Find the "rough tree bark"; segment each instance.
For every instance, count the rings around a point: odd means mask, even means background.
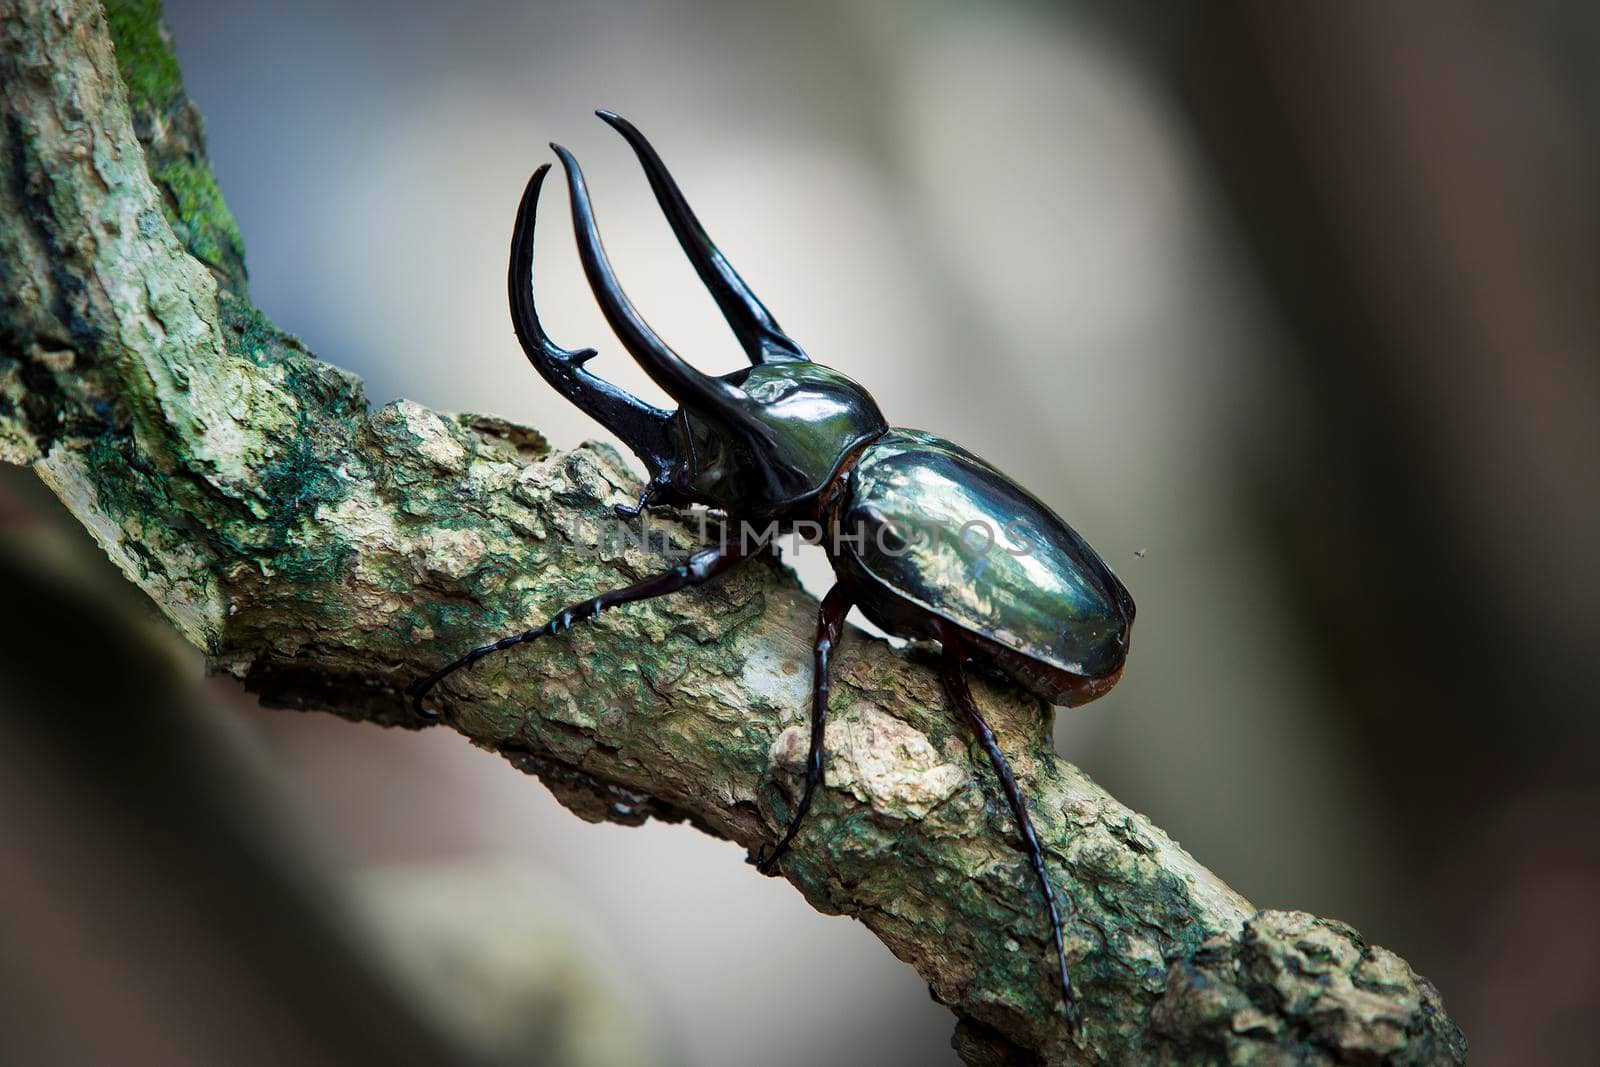
[[[415,727],[401,692],[409,682],[483,637],[525,627],[585,593],[649,574],[697,542],[688,525],[662,522],[663,546],[587,551],[612,504],[633,499],[634,479],[612,451],[592,445],[554,453],[537,433],[488,416],[439,414],[404,400],[369,411],[359,379],[315,358],[248,303],[242,244],[205,160],[198,116],[184,94],[156,0],[100,4],[94,0],[0,0],[0,459],[33,467],[126,573],[209,660],[273,704]],[[1001,683],[978,681],[977,694],[1031,794],[1052,877],[1070,903],[1066,932],[1088,1024],[1079,1044],[1064,1035],[1038,893],[985,760],[947,709],[928,662],[854,632],[836,659],[828,781],[784,871],[817,910],[858,917],[959,1015],[955,1044],[969,1063],[1463,1062],[1466,1044],[1429,982],[1343,924],[1299,912],[1258,911],[1149,823],[1050,752],[1050,710]],[[772,841],[795,797],[806,746],[813,602],[783,567],[759,562],[704,590],[615,612],[566,636],[491,659],[441,690],[449,726],[540,778],[575,814],[592,821],[682,820],[751,849]]]

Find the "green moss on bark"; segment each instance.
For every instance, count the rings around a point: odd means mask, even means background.
[[[225,286],[243,296],[245,288],[244,246],[240,231],[219,190],[205,152],[201,118],[184,90],[172,43],[158,0],[108,0],[105,11],[121,78],[126,88],[134,126],[149,160],[149,174],[163,194],[161,207],[173,230],[191,255],[207,265]]]
[[[105,0],[105,13],[115,48],[118,67],[131,106],[155,112],[166,112],[184,96],[181,72],[164,25],[160,0]]]
[[[153,173],[154,180],[168,195],[167,215],[170,223],[191,254],[209,265],[220,266],[244,258],[244,244],[236,223],[225,203],[209,166],[189,160],[179,160],[160,168]]]

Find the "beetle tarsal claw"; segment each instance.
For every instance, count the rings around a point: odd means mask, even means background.
[[[768,846],[763,845],[753,852],[747,852],[746,863],[755,867],[760,874],[769,877],[778,877],[781,873],[777,865],[778,856],[770,854]]]
[[[424,698],[435,682],[433,675],[412,683],[405,691],[407,696],[410,700],[414,713],[421,718],[431,721],[437,721],[442,718],[442,713],[439,709],[428,706],[423,703]]]

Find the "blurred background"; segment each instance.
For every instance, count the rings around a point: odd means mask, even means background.
[[[1065,515],[1125,578],[1141,608],[1128,674],[1109,697],[1058,717],[1057,747],[1256,903],[1343,918],[1435,980],[1482,1064],[1587,1061],[1600,989],[1600,563],[1600,67],[1600,8],[1575,2],[1155,5],[610,3],[168,0],[168,16],[220,183],[246,237],[253,300],[324,358],[364,375],[375,404],[395,397],[520,419],[565,447],[601,434],[525,366],[504,311],[504,253],[520,185],[558,139],[584,162],[612,259],[641,311],[678,350],[719,373],[743,358],[671,237],[629,152],[590,112],[613,107],[650,135],[723,250],[810,353],[868,385],[892,422],[938,431],[993,461]],[[586,826],[535,783],[447,731],[401,732],[261,708],[183,649],[26,471],[0,468],[0,567],[12,597],[0,694],[0,1057],[9,1062],[306,1062],[638,1064],[951,1064],[949,1013],[858,924],[813,913],[787,884],[754,876],[737,849],[680,826]],[[560,344],[601,348],[600,373],[662,400],[613,341],[581,280],[561,196],[549,196],[540,229],[540,308]],[[795,561],[815,589],[827,572],[820,554]]]

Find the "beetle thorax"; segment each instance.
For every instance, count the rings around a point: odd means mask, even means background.
[[[684,405],[674,421],[682,442],[683,466],[676,481],[686,497],[740,515],[760,516],[781,514],[807,505],[833,480],[848,457],[887,428],[877,405],[862,387],[834,370],[812,362],[768,362],[723,378],[742,392],[739,398],[713,409]]]

